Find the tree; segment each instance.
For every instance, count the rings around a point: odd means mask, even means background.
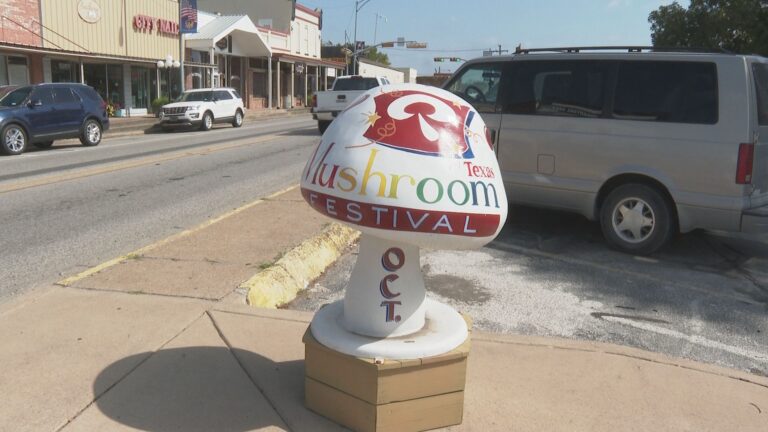
[[[768,0],[691,0],[689,7],[685,9],[676,2],[651,12],[648,19],[651,25],[651,37],[654,47],[682,47],[691,48],[722,49],[736,53],[768,55]]]
[[[373,47],[363,53],[361,56],[375,62],[383,64],[388,66],[390,63],[387,53],[379,52],[377,47]]]
[[[351,53],[353,50],[351,43],[343,44],[334,44],[328,40],[321,48],[321,54],[323,58],[345,58],[345,54],[343,50],[345,47]],[[377,47],[372,47],[360,54],[360,58],[365,58],[386,65],[391,65],[387,54],[378,51]]]

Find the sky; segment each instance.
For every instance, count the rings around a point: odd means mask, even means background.
[[[468,59],[482,56],[483,50],[498,49],[513,51],[519,43],[526,48],[567,46],[650,45],[650,25],[647,19],[650,12],[673,1],[668,0],[408,0],[370,0],[360,9],[357,19],[357,38],[372,46],[375,34],[377,43],[402,37],[406,39],[427,43],[427,49],[388,48],[381,51],[387,53],[393,66],[417,68],[419,75],[432,75],[439,67],[441,72],[450,72],[456,69],[461,63],[434,63],[433,57],[456,57]],[[337,43],[345,42],[345,30],[349,40],[353,40],[355,0],[298,0],[307,7],[323,9],[322,40]],[[677,0],[684,7],[688,6],[689,0]]]

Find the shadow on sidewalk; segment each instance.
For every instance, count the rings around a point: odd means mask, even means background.
[[[153,432],[176,431],[226,431],[237,432],[273,426],[286,429],[287,427],[244,369],[301,377],[303,382],[304,360],[278,363],[254,353],[242,350],[231,350],[221,347],[188,347],[161,350],[155,353],[143,353],[128,357],[112,364],[100,373],[93,385],[94,394],[98,397],[95,403],[99,410],[110,419],[130,427]],[[283,395],[298,405],[303,405],[303,385],[300,389],[288,386]],[[132,366],[143,359],[147,359],[115,384],[116,379]],[[86,429],[97,425],[89,422],[93,417],[85,416]]]

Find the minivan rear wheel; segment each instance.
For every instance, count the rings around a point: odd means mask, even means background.
[[[16,124],[9,124],[3,128],[0,134],[0,152],[9,155],[19,155],[25,151],[27,144],[27,137],[23,128]]]
[[[676,226],[671,206],[665,197],[655,188],[642,184],[626,184],[618,187],[609,193],[601,207],[600,216],[601,228],[606,239],[610,245],[625,252],[642,255],[651,254],[664,246],[671,240]]]
[[[99,122],[94,119],[87,119],[83,125],[80,138],[81,143],[85,146],[97,146],[101,142],[102,136],[102,128]]]

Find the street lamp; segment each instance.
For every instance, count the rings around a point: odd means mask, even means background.
[[[377,12],[375,15],[376,19],[375,20],[374,33],[373,42],[374,46],[376,44],[377,34],[377,28],[379,19],[383,19],[386,24],[388,21],[387,17],[382,15]]]
[[[179,68],[181,65],[179,61],[173,59],[172,55],[168,54],[164,60],[158,60],[157,65],[158,69],[163,69],[164,67],[167,71],[167,75],[168,79],[167,80],[168,88],[169,100],[172,100],[171,87],[171,75],[170,70],[173,68]]]

